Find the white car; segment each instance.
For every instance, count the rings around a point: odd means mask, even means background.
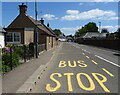
[[[59,38],[58,40],[63,42],[68,41],[64,38]]]

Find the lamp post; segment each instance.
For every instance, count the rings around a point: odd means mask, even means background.
[[[38,57],[38,37],[37,24],[37,15],[38,17],[37,8],[37,1],[35,0],[35,18],[36,22],[35,27],[35,34],[34,32],[35,38],[35,53],[37,59]]]
[[[99,33],[101,30],[101,22],[99,22]]]

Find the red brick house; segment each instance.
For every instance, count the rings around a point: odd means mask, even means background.
[[[4,29],[8,32],[7,33],[6,39],[7,43],[16,44],[23,44],[27,45],[31,43],[31,42],[35,42],[35,29],[37,29],[38,35],[38,44],[45,44],[46,48],[46,50],[50,49],[56,45],[57,45],[57,38],[55,34],[54,33],[53,31],[52,33],[52,29],[44,24],[44,20],[42,19],[40,20],[40,24],[37,24],[38,21],[37,21],[31,17],[27,15],[27,5],[23,5],[25,4],[23,2],[22,5],[19,5],[20,11],[19,15],[15,18],[11,24],[6,28]]]

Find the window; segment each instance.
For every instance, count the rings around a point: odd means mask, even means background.
[[[21,37],[20,32],[11,32],[7,33],[6,39],[8,43],[20,43],[21,39]]]

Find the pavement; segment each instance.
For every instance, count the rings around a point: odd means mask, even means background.
[[[22,64],[17,67],[11,71],[2,76],[2,85],[3,83],[2,89],[2,93],[16,93],[17,90],[24,84],[26,80],[28,80],[37,69],[41,67],[39,66],[43,66],[47,64],[46,63],[50,60],[52,56],[54,51],[59,45],[58,46],[48,51],[46,51],[40,54],[39,58],[37,60],[36,58],[32,59],[28,62]]]
[[[118,77],[118,70],[120,67],[119,63],[118,65],[119,54],[117,51],[101,48],[90,46],[69,42],[63,42],[56,48],[52,50],[46,52],[41,55],[38,59],[34,59],[31,61],[27,63],[20,66],[11,72],[10,72],[4,76],[3,77],[3,92],[6,93],[12,93],[19,92],[30,86],[32,87],[29,90],[27,89],[27,93],[117,93],[119,92],[118,85],[119,84]],[[31,83],[35,85],[33,86],[34,85],[31,86]],[[116,94],[112,94],[110,95],[114,95]],[[29,83],[30,85],[27,85]]]

